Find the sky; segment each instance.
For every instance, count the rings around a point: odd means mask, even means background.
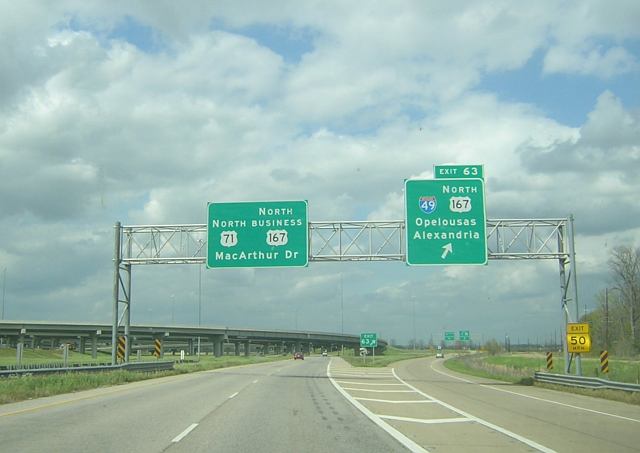
[[[614,246],[640,247],[640,5],[637,1],[291,1],[62,1],[50,2],[0,0],[0,262],[5,320],[112,322],[113,226],[118,221],[125,225],[206,224],[208,202],[308,200],[310,221],[397,220],[404,218],[403,191],[405,178],[432,178],[434,163],[483,164],[488,219],[575,217],[579,310],[593,310],[598,292],[612,283],[607,262]],[[445,331],[469,330],[474,341],[546,342],[558,336],[563,324],[557,261],[491,261],[485,266],[408,266],[402,262],[310,263],[306,268],[210,270],[196,265],[136,266],[133,271],[131,323],[197,326],[200,300],[201,325],[351,333],[372,332],[401,344],[413,338],[437,342]]]

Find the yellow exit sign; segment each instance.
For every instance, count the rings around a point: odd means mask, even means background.
[[[589,332],[589,324],[587,323],[568,323],[567,326],[567,334],[588,334]]]
[[[567,334],[567,342],[568,352],[573,353],[586,353],[590,352],[591,348],[591,336],[587,333],[576,333],[572,334]]]

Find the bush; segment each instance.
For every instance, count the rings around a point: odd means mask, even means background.
[[[484,348],[489,354],[493,356],[501,352],[502,348],[500,344],[495,339],[491,339],[485,343]]]

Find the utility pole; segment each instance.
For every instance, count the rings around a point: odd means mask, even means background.
[[[412,296],[413,318],[412,316],[413,326],[413,349],[415,352],[417,339],[416,336],[415,315],[415,296]]]
[[[7,269],[5,266],[3,273],[3,285],[2,304],[2,314],[1,319],[4,320],[5,316],[5,304],[6,284],[6,277]]]
[[[608,288],[605,288],[605,350],[609,350],[609,318],[608,299]]]
[[[343,301],[344,303],[343,296],[343,277],[341,272],[340,277],[340,282],[341,302],[341,334],[344,334],[344,308]]]
[[[171,299],[172,305],[171,310],[171,321],[172,325],[175,325],[175,294],[171,294]]]

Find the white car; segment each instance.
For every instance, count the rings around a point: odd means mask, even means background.
[[[435,356],[437,358],[444,358],[444,351],[440,349],[438,349]]]

